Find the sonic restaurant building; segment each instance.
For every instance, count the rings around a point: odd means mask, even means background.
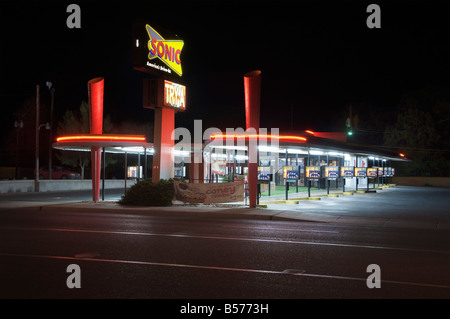
[[[344,187],[348,189],[368,188],[377,185],[388,183],[395,172],[391,162],[398,161],[407,161],[404,155],[378,148],[346,143],[346,133],[329,133],[304,131],[298,132],[279,133],[275,136],[265,135],[258,139],[257,170],[257,178],[261,191],[269,191],[277,186],[309,186],[318,188],[337,187]],[[249,136],[243,133],[240,134],[211,134],[210,139],[204,143],[201,156],[201,161],[195,161],[194,145],[189,151],[189,146],[176,144],[174,151],[174,179],[185,179],[193,183],[213,183],[243,180],[247,183],[249,156]]]
[[[248,182],[251,201],[255,199],[255,182],[268,190],[278,185],[288,185],[321,187],[332,182],[337,185],[345,184],[349,188],[356,188],[360,185],[367,185],[370,180],[383,184],[395,173],[391,166],[392,161],[406,160],[397,154],[387,152],[380,149],[348,144],[346,133],[315,133],[310,131],[292,132],[269,138],[269,143],[257,138],[258,142],[252,144],[246,136],[211,135],[209,140],[192,145],[189,140],[185,145],[170,138],[175,130],[174,121],[175,113],[185,111],[187,86],[182,79],[182,52],[185,42],[167,30],[157,29],[142,21],[134,25],[135,46],[132,50],[133,56],[133,69],[155,77],[143,79],[143,107],[155,110],[155,126],[153,148],[146,153],[153,154],[152,180],[156,182],[161,179],[174,178],[185,179],[192,183],[212,183],[242,180]],[[260,91],[261,71],[256,70],[244,75],[246,130],[254,129],[261,133],[259,124],[260,112]]]
[[[135,27],[135,45],[132,51],[133,68],[147,75],[142,79],[143,99],[143,107],[154,110],[154,139],[152,145],[140,137],[118,136],[106,136],[102,134],[103,100],[104,79],[101,77],[90,80],[88,84],[90,115],[90,135],[84,138],[76,137],[64,137],[54,144],[54,148],[71,149],[90,149],[93,166],[93,199],[97,202],[99,195],[101,160],[101,152],[130,152],[137,153],[139,160],[144,154],[144,169],[138,164],[136,178],[147,177],[147,157],[152,156],[152,180],[156,182],[162,179],[186,179],[192,183],[213,183],[244,180],[248,185],[251,207],[256,204],[256,188],[260,189],[261,183],[269,191],[277,185],[288,185],[322,187],[334,181],[336,187],[340,184],[349,188],[358,188],[358,185],[369,185],[369,180],[383,185],[395,173],[391,166],[392,161],[407,160],[399,154],[390,153],[380,149],[347,143],[345,133],[318,133],[306,131],[283,134],[261,134],[260,121],[260,93],[261,71],[257,70],[244,75],[246,131],[241,133],[225,134],[210,134],[208,140],[204,141],[204,133],[197,144],[176,142],[175,113],[186,111],[186,98],[187,86],[181,79],[183,73],[181,58],[184,41],[165,31],[165,37],[148,24],[138,23]]]
[[[257,178],[261,192],[269,193],[278,186],[310,186],[316,188],[344,188],[348,190],[363,189],[389,183],[395,172],[392,163],[396,161],[407,161],[404,155],[376,148],[346,142],[346,133],[329,133],[305,131],[281,133],[275,137],[270,135],[261,136],[257,139],[258,159]],[[169,178],[184,180],[193,183],[218,183],[244,180],[248,183],[249,137],[244,133],[236,134],[211,134],[210,139],[199,145],[176,143],[172,151],[173,165]],[[106,153],[134,154],[138,156],[138,167],[128,166],[124,168],[128,178],[146,178],[149,168],[147,163],[151,162],[155,152],[154,145],[145,141],[145,137],[139,137],[139,140],[130,140],[135,136],[110,136],[104,135],[99,142]],[[86,147],[87,142],[79,137],[65,141],[62,137],[53,147],[68,150],[89,151],[90,147]],[[90,141],[90,146],[95,142]]]

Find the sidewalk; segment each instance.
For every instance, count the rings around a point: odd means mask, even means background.
[[[136,214],[159,216],[193,217],[247,219],[271,220],[305,222],[333,223],[350,225],[394,227],[429,229],[450,230],[450,218],[429,218],[425,217],[417,218],[406,218],[391,216],[379,216],[367,214],[362,208],[360,213],[350,213],[344,209],[334,209],[334,205],[341,205],[334,197],[344,196],[348,198],[354,197],[350,200],[345,200],[347,204],[364,200],[362,196],[366,196],[362,189],[360,193],[349,191],[346,196],[342,191],[330,190],[329,198],[326,193],[317,191],[308,198],[307,194],[301,193],[288,195],[292,200],[284,201],[285,194],[261,198],[259,207],[250,208],[243,202],[205,205],[201,204],[184,204],[180,202],[168,207],[149,207],[121,206],[115,201],[102,201],[98,202],[86,201],[56,203],[52,202],[0,202],[0,207],[4,209],[11,208],[20,208],[35,209],[41,211],[60,211],[89,212]],[[372,190],[370,194],[375,194],[384,190]],[[320,211],[322,206],[328,206],[328,210]],[[332,205],[333,209],[329,209]]]

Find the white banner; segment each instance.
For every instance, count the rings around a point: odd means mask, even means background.
[[[237,202],[244,201],[244,182],[213,183],[189,183],[174,181],[175,195],[175,199],[187,203],[202,203],[207,204],[216,203]]]

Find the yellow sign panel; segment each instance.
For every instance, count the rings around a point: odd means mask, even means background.
[[[344,177],[354,177],[354,167],[341,167],[341,176]]]
[[[358,177],[366,177],[367,175],[367,168],[363,167],[355,167],[355,176]]]
[[[180,40],[166,40],[157,32],[152,27],[147,24],[146,29],[149,37],[148,46],[149,52],[148,59],[151,60],[158,58],[168,66],[176,73],[180,76],[182,76],[181,56],[181,52],[184,45],[184,41]]]
[[[339,176],[339,167],[337,166],[327,166],[329,167],[325,167],[325,178],[338,178]]]
[[[378,169],[376,168],[367,168],[367,176],[370,177],[377,177]]]

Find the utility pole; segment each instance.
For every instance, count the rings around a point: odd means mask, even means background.
[[[40,90],[40,86],[36,84],[36,114],[35,135],[35,186],[34,188],[35,192],[39,192],[39,127],[40,99],[40,95],[39,97]]]
[[[52,83],[50,82],[46,82],[51,94],[51,103],[50,116],[50,120],[49,145],[49,165],[48,163],[49,169],[48,167],[49,173],[49,180],[53,179],[52,178],[52,151],[53,131],[53,122],[54,102],[54,93],[55,89],[52,87]]]
[[[19,167],[18,163],[19,151],[19,130],[23,128],[23,120],[21,119],[15,121],[14,126],[16,130],[16,149],[15,174],[15,178],[16,180],[20,178]]]

